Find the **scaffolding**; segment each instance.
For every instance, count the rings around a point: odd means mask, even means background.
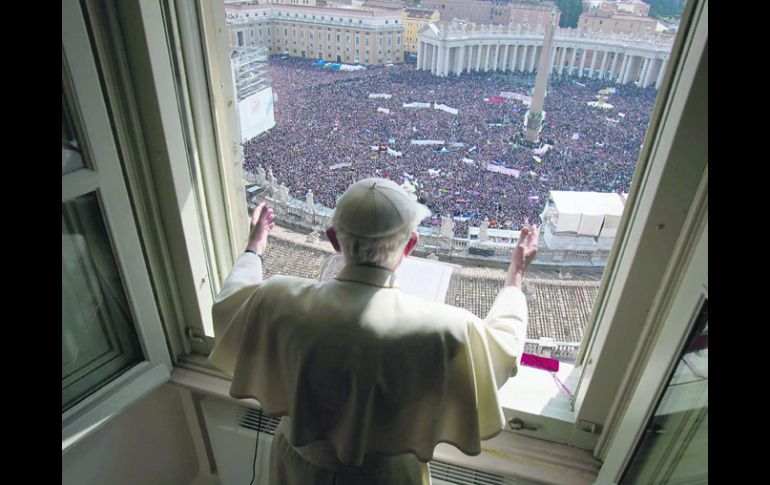
[[[260,46],[258,47],[242,47],[234,48],[231,57],[231,61],[238,102],[241,101],[258,92],[271,86],[268,65],[269,50],[265,47]]]

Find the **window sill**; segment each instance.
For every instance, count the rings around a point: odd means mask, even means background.
[[[448,444],[440,444],[435,448],[434,459],[448,463],[492,473],[545,483],[558,484],[568,483],[577,485],[594,483],[601,464],[587,451],[505,430],[497,436],[482,443],[482,453],[478,456],[468,456]],[[259,409],[260,405],[255,399],[235,399],[229,396],[230,381],[216,372],[204,367],[205,358],[201,356],[188,356],[172,371],[171,382],[195,392],[237,403],[244,406]],[[509,383],[503,387],[507,392],[504,400],[508,406],[513,402],[533,411],[548,396],[547,381],[534,369],[534,375],[521,368],[518,377],[525,377],[514,386]],[[533,392],[534,398],[524,401],[514,398],[514,394],[519,394],[525,389]],[[505,408],[506,417],[510,418],[515,411]],[[577,372],[563,364],[564,373]],[[543,409],[548,410],[552,405],[548,404]],[[574,426],[568,421],[570,429]]]

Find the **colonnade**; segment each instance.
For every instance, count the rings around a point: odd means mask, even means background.
[[[633,81],[643,88],[654,84],[655,88],[660,88],[666,70],[669,53],[658,46],[630,45],[594,45],[588,41],[582,45],[573,38],[560,42],[557,36],[550,57],[551,73],[581,77],[607,79],[623,85]],[[437,76],[459,75],[465,72],[487,72],[494,71],[531,73],[535,71],[543,48],[541,38],[539,45],[534,38],[488,41],[475,41],[467,37],[463,39],[419,39],[417,69],[428,70]]]

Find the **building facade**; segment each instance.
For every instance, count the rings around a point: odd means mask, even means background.
[[[616,13],[605,10],[592,10],[588,12],[581,14],[578,21],[578,28],[594,32],[599,32],[629,34],[642,34],[655,33],[658,29],[658,21],[650,17]]]
[[[271,55],[286,55],[335,62],[368,65],[379,65],[403,62],[403,39],[404,25],[400,12],[371,9],[350,9],[269,4],[247,4],[231,5],[227,4],[225,9],[230,47],[265,46]]]
[[[521,26],[479,25],[463,22],[442,23],[424,27],[419,31],[417,69],[428,70],[437,76],[459,75],[464,72],[481,71],[511,71],[534,73],[543,49],[544,29]],[[557,74],[610,80],[620,84],[635,83],[642,87],[653,85],[657,88],[661,85],[666,69],[673,41],[670,36],[586,32],[582,30],[557,28],[550,54],[550,72]]]
[[[430,23],[435,23],[439,21],[440,15],[438,11],[429,9],[419,8],[407,8],[402,12],[402,16],[404,25],[404,34],[403,47],[405,52],[417,53],[418,41],[418,33],[420,29]]]
[[[521,1],[509,3],[483,0],[423,0],[420,7],[439,11],[441,21],[450,22],[456,19],[463,20],[479,24],[501,24],[508,25],[511,21],[515,24],[544,25],[550,22],[555,13],[557,25],[560,18],[560,13],[554,2],[548,1],[541,2],[529,1]]]
[[[612,1],[604,0],[585,0],[582,2],[584,13],[594,10],[599,9],[612,11],[614,13],[626,14],[640,16],[649,16],[650,5],[640,0],[616,0]]]

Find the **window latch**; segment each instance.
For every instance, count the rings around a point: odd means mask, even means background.
[[[513,430],[517,431],[524,430],[537,430],[537,427],[526,425],[522,419],[517,417],[513,417],[508,421],[509,427]]]

